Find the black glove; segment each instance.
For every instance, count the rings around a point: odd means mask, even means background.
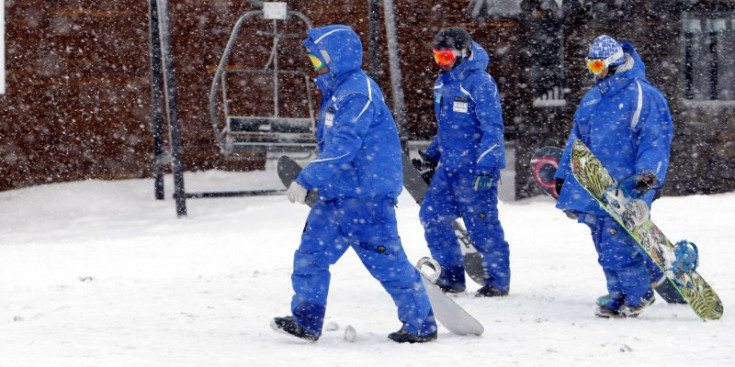
[[[421,158],[426,166],[431,168],[434,169],[438,166],[438,162],[431,159],[427,156],[426,152],[422,150],[418,150],[418,153]]]
[[[639,198],[652,189],[660,187],[660,182],[654,173],[650,171],[640,171],[635,175],[625,179],[619,183],[618,188],[622,190],[625,195],[634,199]]]
[[[423,179],[429,184],[432,178],[438,164],[438,163],[428,159],[425,152],[421,150],[418,150],[418,153],[421,158],[416,158],[412,159],[412,163],[415,168],[420,171]]]
[[[565,181],[564,179],[556,178],[555,179],[555,197],[552,192],[552,196],[554,196],[554,198],[558,199]]]
[[[650,190],[660,185],[660,182],[654,173],[650,171],[641,171],[636,175],[634,179],[635,185],[635,190],[639,197],[642,196]]]

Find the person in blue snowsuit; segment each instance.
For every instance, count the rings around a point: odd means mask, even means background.
[[[647,266],[648,257],[635,242],[599,205],[579,184],[573,176],[570,165],[571,146],[577,138],[585,143],[618,182],[627,195],[645,201],[649,208],[654,197],[665,181],[669,159],[673,128],[669,107],[663,94],[646,80],[644,63],[630,42],[616,42],[611,36],[603,35],[596,38],[590,48],[587,61],[588,67],[595,75],[595,85],[583,98],[574,116],[574,122],[559,166],[555,176],[560,193],[556,206],[569,216],[590,227],[599,262],[606,278],[610,299],[597,307],[596,315],[604,318],[636,316],[654,300],[651,279],[662,279],[663,273],[655,266]]]
[[[441,270],[437,283],[446,293],[464,292],[466,287],[463,257],[452,224],[457,218],[462,217],[472,241],[482,257],[486,284],[476,292],[476,296],[504,296],[508,294],[510,281],[509,249],[498,215],[497,186],[501,171],[505,166],[504,130],[499,92],[495,81],[486,71],[489,61],[488,53],[462,28],[452,27],[439,32],[434,39],[434,57],[441,70],[434,84],[434,105],[438,128],[437,136],[422,155],[425,160],[438,165],[420,209],[419,217],[425,230],[425,238],[433,258],[440,264]]]
[[[396,125],[378,85],[361,70],[362,45],[358,36],[349,26],[331,25],[306,31],[308,38],[303,41],[317,73],[315,83],[323,94],[317,124],[318,156],[301,171],[288,189],[289,200],[304,203],[308,190],[318,190],[319,199],[310,210],[299,246],[294,255],[292,282],[294,293],[291,304],[292,316],[276,317],[271,324],[273,329],[315,342],[321,335],[330,281],[329,269],[349,248],[353,249],[372,276],[379,281],[395,302],[402,327],[387,337],[397,342],[424,342],[437,339],[437,327],[425,288],[418,272],[407,259],[398,234],[395,207],[402,188],[402,152]]]

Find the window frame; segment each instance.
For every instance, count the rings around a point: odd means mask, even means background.
[[[680,27],[681,33],[681,65],[679,89],[680,93],[680,99],[685,105],[694,106],[735,106],[735,13],[729,12],[688,12],[682,14]],[[717,21],[724,21],[724,32],[701,31],[699,40],[692,40],[694,32],[687,32],[688,23],[693,20],[700,20],[699,29],[712,28],[716,29]],[[729,37],[731,41],[728,48],[732,53],[730,58],[718,56],[723,46],[718,45],[719,39]],[[726,81],[729,85],[724,89],[718,87],[722,82],[722,60],[726,60],[724,72],[731,74],[731,79]],[[700,47],[709,45],[710,49],[706,54],[702,52],[697,55],[691,55],[693,47],[697,46],[694,42],[698,42]],[[695,82],[697,70],[703,71],[699,80]],[[698,89],[695,83],[699,84],[705,88]],[[720,99],[724,90],[726,99]],[[699,60],[697,65],[689,60]],[[703,83],[702,77],[710,79]],[[709,96],[705,98],[701,97],[703,93]],[[726,33],[718,36],[717,33]],[[703,39],[710,36],[709,40]],[[703,90],[708,87],[708,92]],[[705,69],[709,67],[709,72]]]

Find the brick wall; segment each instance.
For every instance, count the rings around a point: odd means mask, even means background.
[[[55,1],[6,1],[7,94],[0,97],[3,122],[0,128],[0,190],[45,183],[95,178],[114,179],[151,176],[152,157],[148,2],[138,0],[96,1]],[[169,0],[172,40],[178,88],[179,112],[183,133],[185,169],[258,169],[258,164],[224,160],[215,142],[208,112],[208,97],[213,75],[236,20],[245,12],[256,9],[245,1],[208,0]],[[431,87],[436,71],[430,58],[431,40],[440,28],[456,24],[465,25],[494,57],[492,68],[499,71],[504,55],[493,55],[497,45],[512,43],[512,23],[471,24],[465,14],[463,1],[444,0],[435,2],[403,1],[396,3],[401,61],[409,127],[413,137],[428,138],[434,132]],[[289,8],[305,13],[316,26],[334,23],[346,23],[353,27],[363,39],[367,66],[368,3],[364,1],[335,0],[320,2],[288,1]],[[257,30],[269,30],[270,22],[254,21],[239,34],[244,44],[234,51],[229,63],[254,68],[263,67],[270,51],[271,39],[257,34]],[[272,97],[267,85],[249,82],[246,89],[237,90],[236,80],[232,93],[242,111],[265,115],[272,107]],[[301,36],[283,41],[279,62],[282,68],[310,72],[300,43],[304,31],[299,25],[284,30]],[[282,100],[300,103],[282,103],[280,109],[283,114],[305,115],[302,86],[284,80]],[[382,73],[378,80],[390,102],[387,46],[382,46]],[[501,91],[506,80],[500,77]],[[507,73],[509,79],[518,73]]]
[[[152,168],[148,2],[139,0],[94,1],[90,0],[6,0],[6,94],[0,97],[0,190],[47,183],[95,178],[110,179],[150,177]],[[677,128],[668,193],[716,192],[735,189],[733,108],[690,107],[679,104],[679,15],[685,5],[670,6],[661,2],[637,2],[629,19],[602,8],[611,4],[598,3],[588,13],[572,15],[565,24],[568,86],[573,89],[568,108],[557,112],[555,116],[536,116],[532,108],[527,79],[529,62],[524,49],[534,38],[518,19],[488,19],[480,23],[472,22],[465,12],[466,0],[406,1],[395,1],[408,129],[412,138],[428,139],[435,131],[431,86],[437,72],[430,55],[431,42],[438,29],[454,25],[465,26],[491,56],[490,72],[498,82],[503,104],[507,138],[517,140],[520,197],[534,192],[526,174],[528,150],[545,138],[535,135],[564,131],[587,80],[577,60],[596,33],[617,30],[616,35],[633,40],[650,66],[648,76],[669,98]],[[224,160],[215,142],[208,112],[208,96],[212,78],[232,28],[239,16],[255,8],[246,1],[222,0],[169,0],[186,170],[220,169],[241,170],[261,168],[261,164]],[[359,33],[365,49],[364,65],[368,66],[368,1],[347,0],[306,1],[288,1],[289,8],[305,13],[315,26],[346,22]],[[269,23],[255,22],[241,31],[244,44],[233,53],[230,63],[259,69],[264,64],[271,46],[269,38],[257,35],[257,30],[267,30]],[[233,97],[245,113],[265,114],[273,106],[267,84],[245,81],[246,88],[233,88]],[[301,43],[304,30],[296,26],[285,30],[302,36],[284,40],[278,61],[281,67],[310,72]],[[301,86],[284,80],[282,114],[306,114]],[[387,49],[383,45],[379,80],[388,101],[392,102]],[[705,10],[734,12],[732,2],[711,0],[695,4]],[[524,143],[524,135],[532,138],[531,144]]]

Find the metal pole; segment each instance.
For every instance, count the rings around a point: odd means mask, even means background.
[[[377,82],[379,82],[380,70],[380,35],[381,31],[380,26],[379,0],[368,0],[369,4],[369,68],[368,75]]]
[[[169,24],[170,20],[167,0],[157,0],[157,6],[159,17],[159,26],[161,53],[164,64],[163,71],[164,88],[167,102],[167,107],[171,150],[172,168],[174,179],[174,196],[176,203],[176,211],[178,217],[186,216],[187,214],[183,172],[183,151],[180,126],[178,118],[177,91],[175,80],[174,67]]]
[[[394,8],[392,0],[383,0],[387,43],[388,47],[390,71],[394,115],[398,128],[400,138],[405,150],[406,148],[408,139],[406,125],[406,120],[404,98],[402,86],[402,79],[399,60],[397,40],[397,35]]]
[[[272,25],[274,32],[274,38],[273,42],[274,54],[273,62],[274,66],[273,72],[274,88],[273,86],[274,104],[274,116],[279,118],[279,87],[278,72],[279,68],[278,61],[278,42],[279,44],[278,24],[276,19],[273,18]]]
[[[164,200],[164,191],[163,168],[164,163],[163,154],[163,101],[162,90],[163,86],[161,66],[162,65],[160,43],[158,11],[156,4],[156,0],[149,0],[150,30],[151,84],[152,131],[153,135],[153,160],[154,182],[154,191],[155,199],[160,200]]]

